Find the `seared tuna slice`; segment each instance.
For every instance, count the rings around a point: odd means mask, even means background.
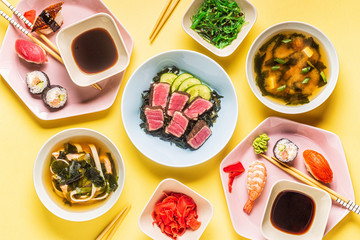
[[[183,135],[188,125],[189,121],[189,120],[182,112],[176,111],[175,111],[173,115],[173,117],[168,125],[165,129],[165,133],[174,135],[174,136],[179,138],[180,137]]]
[[[197,118],[205,112],[211,109],[213,105],[213,103],[200,97],[196,97],[184,111],[184,113],[188,118],[196,120]]]
[[[176,91],[172,93],[170,99],[168,103],[166,112],[169,116],[173,116],[174,112],[177,111],[182,111],[190,97],[190,95],[189,94],[185,92]]]
[[[160,129],[164,124],[164,117],[162,108],[159,106],[154,107],[150,106],[146,106],[144,111],[146,118],[146,127],[148,131],[154,131]]]
[[[209,138],[212,133],[210,129],[207,125],[205,121],[201,120],[199,120],[195,125],[191,131],[186,138],[187,142],[192,148],[197,149],[204,144],[205,141]]]
[[[162,82],[160,83],[153,83],[151,87],[150,95],[149,99],[151,107],[152,106],[161,106],[164,110],[167,104],[167,101],[170,90],[170,85],[171,84]]]

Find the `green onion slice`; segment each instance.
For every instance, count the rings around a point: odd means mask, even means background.
[[[271,67],[271,70],[279,70],[280,68],[280,66],[275,66]]]
[[[277,59],[274,59],[274,61],[281,64],[285,64],[287,61],[284,60],[279,58],[275,58]]]
[[[307,73],[311,70],[311,67],[304,67],[306,68],[302,68],[301,72],[302,74]]]
[[[285,90],[286,86],[287,85],[282,85],[281,87],[277,88],[278,93],[280,91],[281,91]]]
[[[320,74],[324,82],[327,83],[327,79],[324,72],[322,71],[321,70]]]
[[[292,42],[292,39],[285,39],[283,40],[282,41],[282,42],[287,44],[288,43]]]
[[[310,77],[306,77],[302,82],[302,84],[307,84],[310,79]]]

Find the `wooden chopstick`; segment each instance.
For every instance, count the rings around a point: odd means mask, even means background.
[[[22,32],[27,36],[34,42],[44,49],[47,52],[57,60],[61,63],[64,64],[64,63],[60,55],[52,50],[38,39],[35,37],[28,31],[17,22],[6,14],[6,13],[1,10],[0,11],[0,15],[6,19],[10,23]],[[95,88],[99,90],[102,90],[100,86],[99,85],[95,83],[95,84],[91,85]],[[14,9],[13,11],[15,14],[16,9],[10,5]],[[4,4],[4,0],[0,0],[3,2]],[[26,19],[25,17],[22,18]],[[47,41],[51,42],[50,40]]]
[[[124,207],[116,216],[107,226],[98,236],[96,239],[97,240],[103,240],[108,239],[110,240],[112,236],[113,236],[120,225],[126,216],[129,211],[131,207],[131,205],[127,205],[129,206]],[[107,237],[104,236],[108,233]]]
[[[1,0],[6,6],[26,24],[32,29],[33,28],[33,24],[21,13],[13,6],[8,2],[5,0]],[[60,55],[59,51],[56,45],[51,42],[46,36],[38,31],[35,32],[53,49],[56,53]]]
[[[163,19],[164,15],[167,11],[173,0],[167,0],[167,2],[165,6],[162,10],[159,17],[156,22],[153,29],[152,28],[152,32],[150,34],[149,39],[151,39],[154,33],[159,25],[160,21]]]
[[[297,169],[282,162],[281,162],[274,157],[269,157],[263,154],[260,154],[261,156],[273,164],[294,177],[303,182],[311,186],[322,189],[328,193],[332,199],[340,204],[344,207],[360,215],[360,206],[349,200],[337,193],[333,190],[315,180],[307,175],[306,175]]]
[[[176,7],[180,1],[181,0],[174,0],[174,1],[169,9],[164,14],[163,12],[164,16],[161,15],[160,18],[162,19],[159,24],[158,26],[155,26],[156,30],[154,32],[152,36],[150,36],[150,42],[152,42],[156,37],[159,32]]]

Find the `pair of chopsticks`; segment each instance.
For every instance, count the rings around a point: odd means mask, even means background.
[[[36,32],[43,40],[43,41],[47,44],[52,48],[50,48],[38,39],[32,35],[32,34],[4,12],[0,9],[0,15],[6,19],[10,23],[30,38],[30,39],[41,47],[52,56],[61,63],[64,64],[64,63],[61,57],[58,49],[56,45],[51,42],[46,36],[37,31]],[[5,0],[1,0],[1,2],[5,4],[9,9],[23,21],[32,29],[33,28],[33,24],[29,21],[14,7],[7,1]],[[97,84],[94,84],[92,86],[97,89],[101,91],[101,87]]]
[[[96,239],[97,240],[110,240],[113,236],[120,225],[126,216],[129,211],[131,207],[131,205],[127,205],[129,206],[124,207],[107,226],[98,236]]]
[[[301,181],[313,187],[319,188],[327,192],[333,200],[337,202],[341,205],[349,210],[354,212],[360,215],[360,206],[356,204],[352,201],[347,199],[339,194],[333,190],[315,180],[307,175],[306,175],[297,169],[284,163],[280,161],[274,157],[269,157],[263,154],[260,154],[261,156],[270,162],[289,174]]]
[[[159,32],[170,16],[180,1],[181,0],[167,0],[165,7],[163,9],[160,14],[159,18],[158,18],[152,31],[149,38],[151,43],[154,40]]]

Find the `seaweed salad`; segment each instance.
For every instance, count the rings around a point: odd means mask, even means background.
[[[190,135],[192,137],[200,131],[198,122],[202,122],[201,127],[205,126],[209,133],[200,145],[201,146],[211,134],[210,128],[212,127],[216,120],[221,107],[221,96],[214,90],[211,89],[194,76],[189,73],[180,73],[180,70],[175,66],[166,67],[156,74],[149,90],[142,91],[142,104],[140,108],[140,118],[142,121],[140,126],[146,133],[172,143],[181,148],[194,150],[200,146],[193,147],[189,142]],[[166,95],[167,106],[165,107],[156,106],[151,108],[155,111],[160,112],[159,114],[162,119],[163,123],[158,129],[149,129],[149,119],[147,118],[146,111],[152,104],[152,97],[155,86],[161,84],[162,82],[165,86],[170,83],[169,88],[174,87],[174,85],[178,85]],[[209,103],[210,107],[194,118],[186,116],[186,112],[194,102],[199,100]],[[169,113],[170,103],[175,94],[181,98],[184,97],[183,107],[173,115]],[[183,131],[177,136],[172,131],[168,130],[169,126],[173,124],[177,112],[181,121],[175,125],[180,125],[184,122],[185,126],[181,127]]]
[[[202,5],[198,11],[192,18],[192,23],[191,28],[196,32],[204,39],[213,45],[220,49],[224,48],[232,43],[232,41],[236,39],[238,34],[245,23],[245,15],[236,2],[232,0],[205,0]]]
[[[310,102],[310,97],[314,96],[321,87],[328,83],[324,71],[326,67],[324,63],[324,58],[320,52],[320,47],[311,36],[306,36],[299,33],[282,33],[274,36],[264,44],[261,47],[255,56],[254,61],[254,70],[256,74],[256,82],[263,96],[270,96],[284,102],[288,105],[292,105],[305,104]]]

